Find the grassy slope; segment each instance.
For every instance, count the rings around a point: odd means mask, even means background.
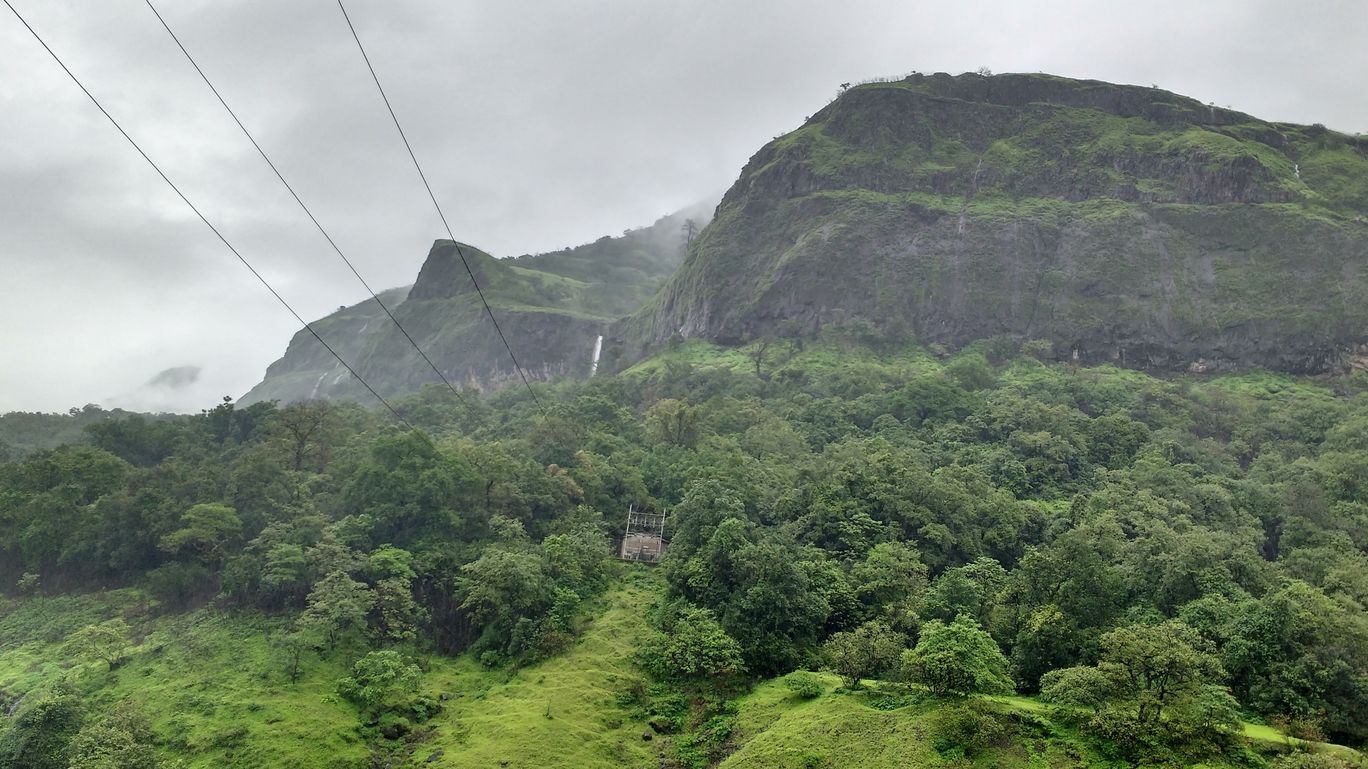
[[[299,683],[291,684],[267,637],[279,622],[253,615],[230,615],[206,609],[182,615],[149,617],[137,592],[125,590],[77,597],[38,598],[0,603],[0,692],[17,693],[64,678],[74,682],[97,709],[128,698],[138,702],[154,723],[165,757],[184,767],[357,767],[366,765],[371,748],[358,732],[356,710],[333,694],[334,681],[345,673],[350,656],[340,652],[329,660],[310,659]],[[659,584],[639,566],[594,604],[577,645],[558,657],[515,672],[486,670],[468,656],[430,659],[423,690],[449,696],[446,710],[426,725],[431,731],[399,765],[447,767],[655,767],[668,752],[666,740],[642,741],[647,725],[632,718],[616,699],[638,675],[630,659],[647,627],[642,608],[658,595]],[[725,769],[858,766],[862,768],[959,766],[1034,767],[1104,766],[1109,764],[1069,730],[1020,722],[1009,740],[967,760],[939,755],[929,742],[934,705],[916,704],[880,710],[878,690],[836,694],[837,678],[825,674],[826,693],[814,700],[798,700],[779,679],[763,682],[739,701],[734,753],[720,765]],[[69,670],[60,664],[60,640],[73,629],[114,616],[128,616],[137,643],[129,660],[110,674],[99,664]],[[991,698],[1007,714],[1047,715],[1047,707],[1028,697]],[[1271,727],[1247,723],[1244,735],[1257,743],[1284,745],[1288,739]],[[1321,746],[1358,761],[1363,757],[1341,746]]]
[[[414,755],[422,759],[438,749],[444,749],[442,767],[492,767],[507,761],[506,767],[632,767],[657,765],[660,743],[641,741],[645,722],[631,722],[616,702],[617,695],[635,675],[630,657],[647,625],[642,610],[654,593],[643,573],[634,570],[628,580],[601,600],[602,612],[586,626],[579,643],[565,654],[513,674],[488,673],[467,657],[435,666],[426,679],[428,687],[465,694],[450,701],[448,711],[438,719],[435,737]]]
[[[371,749],[359,733],[356,709],[334,696],[335,680],[345,674],[350,655],[339,653],[327,660],[310,659],[299,683],[291,684],[267,638],[278,622],[254,616],[234,616],[206,609],[179,616],[140,617],[141,598],[131,590],[79,597],[38,598],[0,604],[0,692],[18,693],[65,678],[74,682],[96,708],[129,698],[137,702],[151,719],[167,759],[178,759],[183,767],[348,767],[365,765]],[[645,723],[630,722],[616,703],[616,694],[633,674],[630,655],[646,622],[637,608],[652,592],[637,572],[600,600],[577,645],[556,659],[512,673],[485,670],[469,657],[431,658],[423,689],[450,695],[447,710],[429,722],[431,738],[417,745],[409,760],[412,765],[447,767],[544,767],[628,767],[657,765],[661,743],[641,741]],[[66,634],[77,627],[115,616],[129,616],[136,635],[143,634],[127,662],[109,674],[101,663],[82,669],[63,669],[58,648]],[[425,759],[441,749],[441,762]]]
[[[855,370],[866,370],[885,376],[901,379],[938,372],[942,366],[933,356],[916,346],[884,354],[877,353],[867,347],[857,345],[835,333],[829,333],[815,341],[806,341],[800,348],[787,340],[775,341],[764,352],[762,368],[767,375],[782,376],[786,371],[799,372],[814,378]],[[722,346],[702,339],[690,339],[671,349],[664,350],[630,367],[622,373],[626,376],[647,376],[664,372],[673,364],[685,364],[698,368],[723,368],[741,372],[752,372],[756,369],[753,354],[757,351],[758,343],[737,347]]]
[[[824,676],[828,692],[810,701],[797,698],[778,680],[764,683],[741,701],[737,737],[742,746],[721,764],[721,769],[812,769],[816,767],[859,767],[867,769],[952,766],[1033,767],[1101,766],[1106,763],[1067,734],[1048,735],[1023,727],[1013,738],[969,758],[941,756],[932,746],[930,718],[936,713],[933,706],[912,704],[886,711],[872,706],[880,698],[876,692],[832,693],[839,682],[834,676]]]
[[[740,701],[737,731],[733,738],[740,747],[720,765],[721,769],[813,769],[817,767],[860,767],[866,769],[954,766],[1014,768],[1108,767],[1118,765],[1095,752],[1076,733],[1047,721],[1050,708],[1037,700],[1024,697],[987,697],[1001,713],[1028,715],[1001,744],[972,757],[942,756],[931,745],[933,705],[913,704],[886,710],[876,707],[882,696],[876,689],[858,693],[834,692],[840,681],[833,675],[822,675],[827,691],[818,698],[803,701],[786,688],[782,679],[765,682]],[[1258,747],[1280,748],[1294,742],[1271,726],[1245,723],[1244,736]],[[1313,742],[1312,750],[1331,752],[1358,765],[1368,765],[1363,755],[1343,746]],[[1241,765],[1209,761],[1201,766],[1212,768]]]
[[[137,702],[152,722],[167,756],[184,760],[184,767],[285,767],[347,766],[363,759],[369,751],[354,731],[357,720],[354,709],[330,696],[336,679],[345,673],[342,654],[329,661],[311,659],[299,683],[291,685],[266,636],[277,623],[254,616],[232,616],[209,610],[155,618],[140,616],[141,597],[129,590],[70,598],[36,598],[5,607],[0,623],[0,689],[17,692],[65,678],[77,686],[96,709],[125,699]],[[129,614],[137,643],[128,659],[114,671],[106,672],[102,663],[64,670],[58,646],[67,632],[89,622]]]

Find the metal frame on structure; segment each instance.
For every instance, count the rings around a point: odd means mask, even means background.
[[[653,563],[658,561],[666,549],[665,532],[665,514],[639,511],[632,504],[628,512],[626,526],[619,555],[622,560],[648,562]]]

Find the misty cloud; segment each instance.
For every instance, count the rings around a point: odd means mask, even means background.
[[[146,387],[158,387],[174,390],[186,388],[196,383],[199,379],[202,368],[198,366],[178,366],[161,371],[147,382]]]
[[[348,7],[458,236],[500,256],[550,250],[640,226],[729,185],[750,154],[824,105],[841,82],[911,71],[1037,71],[1159,86],[1268,118],[1368,131],[1368,106],[1358,91],[1368,69],[1368,5],[1349,0],[1305,6],[1265,0],[1135,4],[1064,2],[899,3],[745,2],[650,3],[622,0],[450,4],[433,0],[352,0]],[[117,393],[150,392],[142,407],[196,410],[245,391],[283,350],[296,325],[119,137],[12,17],[0,9],[0,351],[0,409],[60,410]],[[444,234],[334,5],[296,0],[163,0],[158,8],[372,286],[411,283],[432,240]],[[14,0],[21,12],[179,185],[307,318],[363,299],[365,294],[263,165],[140,0],[62,3]],[[204,361],[199,377],[183,387],[150,386],[149,378],[185,360]]]

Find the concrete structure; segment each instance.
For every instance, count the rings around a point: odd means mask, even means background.
[[[618,556],[623,560],[657,563],[666,550],[668,545],[664,537],[664,529],[665,513],[638,512],[632,505],[629,509],[625,532]]]

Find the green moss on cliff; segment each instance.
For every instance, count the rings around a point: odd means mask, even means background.
[[[862,318],[890,333],[900,328],[920,342],[961,345],[996,334],[1050,338],[1060,352],[1157,368],[1259,365],[1298,371],[1323,371],[1368,333],[1368,276],[1358,266],[1368,242],[1368,163],[1359,142],[1321,129],[1273,124],[1155,89],[1027,75],[989,77],[933,75],[857,86],[755,155],[719,209],[719,216],[660,295],[617,332],[646,351],[675,333],[733,343],[764,334],[810,334],[828,324]]]

